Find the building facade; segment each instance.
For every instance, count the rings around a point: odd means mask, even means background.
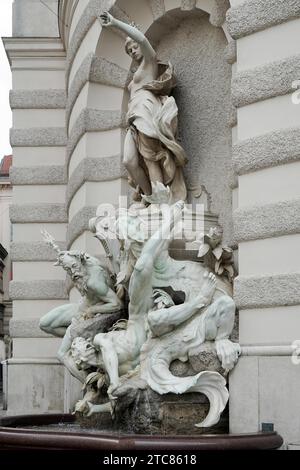
[[[9,173],[12,163],[12,155],[5,155],[0,162],[0,212],[1,216],[0,221],[0,339],[5,340],[6,346],[6,356],[9,357],[10,344],[9,337],[9,322],[12,312],[11,300],[9,296],[9,283],[12,278],[12,269],[10,255],[9,253],[12,236],[12,232],[9,214],[9,208],[12,201],[12,188]]]
[[[47,229],[62,246],[101,255],[101,249],[88,230],[88,223],[100,203],[118,204],[118,197],[129,193],[122,157],[125,124],[124,119],[128,98],[126,89],[131,63],[124,50],[124,38],[116,31],[103,29],[97,17],[106,9],[122,21],[135,22],[148,37],[163,61],[171,60],[175,67],[178,84],[175,94],[179,109],[179,135],[190,159],[185,172],[190,202],[200,186],[206,196],[206,210],[219,217],[224,233],[224,241],[235,249],[239,274],[234,282],[235,299],[239,312],[239,341],[242,347],[242,356],[230,379],[230,428],[232,432],[257,432],[266,423],[272,424],[289,445],[300,440],[300,406],[298,398],[300,379],[296,340],[300,340],[300,210],[299,161],[300,111],[295,95],[300,69],[299,43],[300,1],[289,0],[103,0],[48,0],[42,3],[35,0],[15,0],[13,7],[13,37],[3,39],[13,74],[13,88],[10,96],[13,113],[13,127],[11,136],[14,158],[11,175],[13,186],[13,203],[10,214],[13,230],[12,256],[13,274],[10,291],[13,302],[13,317],[10,324],[10,333],[13,339],[13,355],[7,366],[8,413],[68,411],[76,388],[55,357],[60,340],[43,334],[38,327],[39,318],[53,307],[78,299],[77,293],[66,281],[64,272],[53,266],[55,255],[42,241],[40,230]]]
[[[9,173],[12,162],[12,155],[5,155],[0,162],[0,400],[2,405],[3,387],[3,367],[2,362],[7,360],[11,355],[11,342],[9,334],[9,322],[12,315],[12,303],[9,294],[9,283],[12,278],[12,269],[10,255],[9,253],[12,234],[9,212],[9,208],[12,201],[12,186],[10,180]]]

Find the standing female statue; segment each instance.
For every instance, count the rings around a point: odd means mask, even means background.
[[[130,95],[127,116],[128,128],[124,145],[124,164],[130,176],[130,184],[135,187],[137,192],[146,195],[151,195],[153,184],[158,182],[170,187],[173,202],[186,199],[186,189],[182,170],[187,161],[184,150],[176,141],[178,108],[173,97],[168,96],[175,84],[172,65],[167,66],[159,63],[155,52],[148,40],[138,29],[116,19],[106,11],[100,16],[103,27],[115,27],[129,35],[124,46],[127,54],[136,62],[138,66],[128,87]]]

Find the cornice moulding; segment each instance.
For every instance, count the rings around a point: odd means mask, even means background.
[[[5,37],[3,40],[4,47],[10,64],[13,59],[26,58],[43,58],[48,57],[65,58],[66,54],[62,42],[60,38],[27,38]]]

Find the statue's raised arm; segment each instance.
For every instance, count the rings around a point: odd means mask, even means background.
[[[150,43],[143,33],[139,31],[136,27],[133,26],[116,19],[108,12],[104,12],[100,17],[101,22],[102,26],[107,27],[115,27],[124,32],[135,42],[140,46],[144,59],[156,60],[156,53],[152,47]]]

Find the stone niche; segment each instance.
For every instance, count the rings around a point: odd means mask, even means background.
[[[145,33],[156,50],[160,61],[166,63],[171,62],[176,70],[177,86],[173,92],[178,107],[179,131],[178,139],[186,151],[189,161],[185,169],[185,175],[189,192],[189,203],[203,203],[206,211],[223,227],[223,244],[233,245],[232,214],[232,192],[230,187],[232,151],[232,132],[230,124],[231,110],[231,66],[226,60],[226,48],[228,44],[223,28],[211,25],[209,14],[199,9],[187,11],[175,8],[154,21]],[[117,64],[129,72],[128,83],[130,75],[130,61],[124,50],[124,37],[116,34],[111,29],[104,29],[96,49],[96,55]],[[128,92],[125,90],[120,111],[126,113],[128,106]],[[202,187],[202,195],[198,198],[194,197]],[[149,24],[149,18],[139,24]],[[123,2],[118,2],[118,6],[122,7]]]
[[[147,35],[157,51],[159,59],[163,62],[170,62],[174,65],[177,81],[177,86],[173,92],[179,109],[179,139],[189,158],[189,162],[185,170],[185,174],[189,190],[189,202],[203,202],[210,213],[217,215],[224,232],[224,244],[232,244],[232,217],[231,190],[229,184],[229,178],[231,166],[232,143],[231,130],[229,119],[231,107],[231,65],[227,63],[225,56],[225,49],[228,43],[222,28],[211,25],[208,15],[200,10],[194,10],[190,12],[177,10],[170,11],[148,29]],[[202,195],[198,200],[194,198],[192,189],[196,189],[202,186]]]
[[[209,21],[209,15],[200,10],[184,11],[176,9],[168,12],[152,24],[146,34],[157,52],[160,61],[166,63],[170,61],[174,67],[177,80],[174,96],[179,109],[179,134],[178,139],[186,151],[189,161],[185,171],[190,203],[203,203],[206,211],[214,221],[214,226],[217,220],[223,229],[223,245],[232,245],[232,195],[229,183],[231,166],[232,142],[232,134],[229,120],[231,109],[231,65],[227,63],[225,50],[228,43],[222,28],[213,26]],[[184,434],[221,433],[228,432],[228,406],[223,412],[219,424],[211,428],[195,428],[194,424],[203,420],[207,414],[209,405],[205,395],[192,393],[179,396],[171,393],[162,397],[148,388],[141,390],[132,398],[128,392],[127,401],[123,400],[119,409],[114,409],[115,421],[111,423],[111,416],[107,414],[96,415],[91,418],[79,418],[80,424],[85,427],[105,428],[115,426],[115,432],[163,434]],[[123,38],[115,37],[115,43],[111,43],[112,33],[105,29],[101,41],[97,48],[97,54],[130,69],[122,55]],[[193,375],[202,370],[218,370],[219,364],[215,365],[216,357],[207,357],[207,353],[201,356],[192,358],[187,365],[178,363],[171,366],[174,375],[182,376]],[[128,100],[127,91],[123,95],[122,110],[126,113]],[[195,198],[198,188],[203,188],[200,198]],[[187,252],[181,248],[182,259],[186,259]],[[109,51],[103,46],[110,44]]]

